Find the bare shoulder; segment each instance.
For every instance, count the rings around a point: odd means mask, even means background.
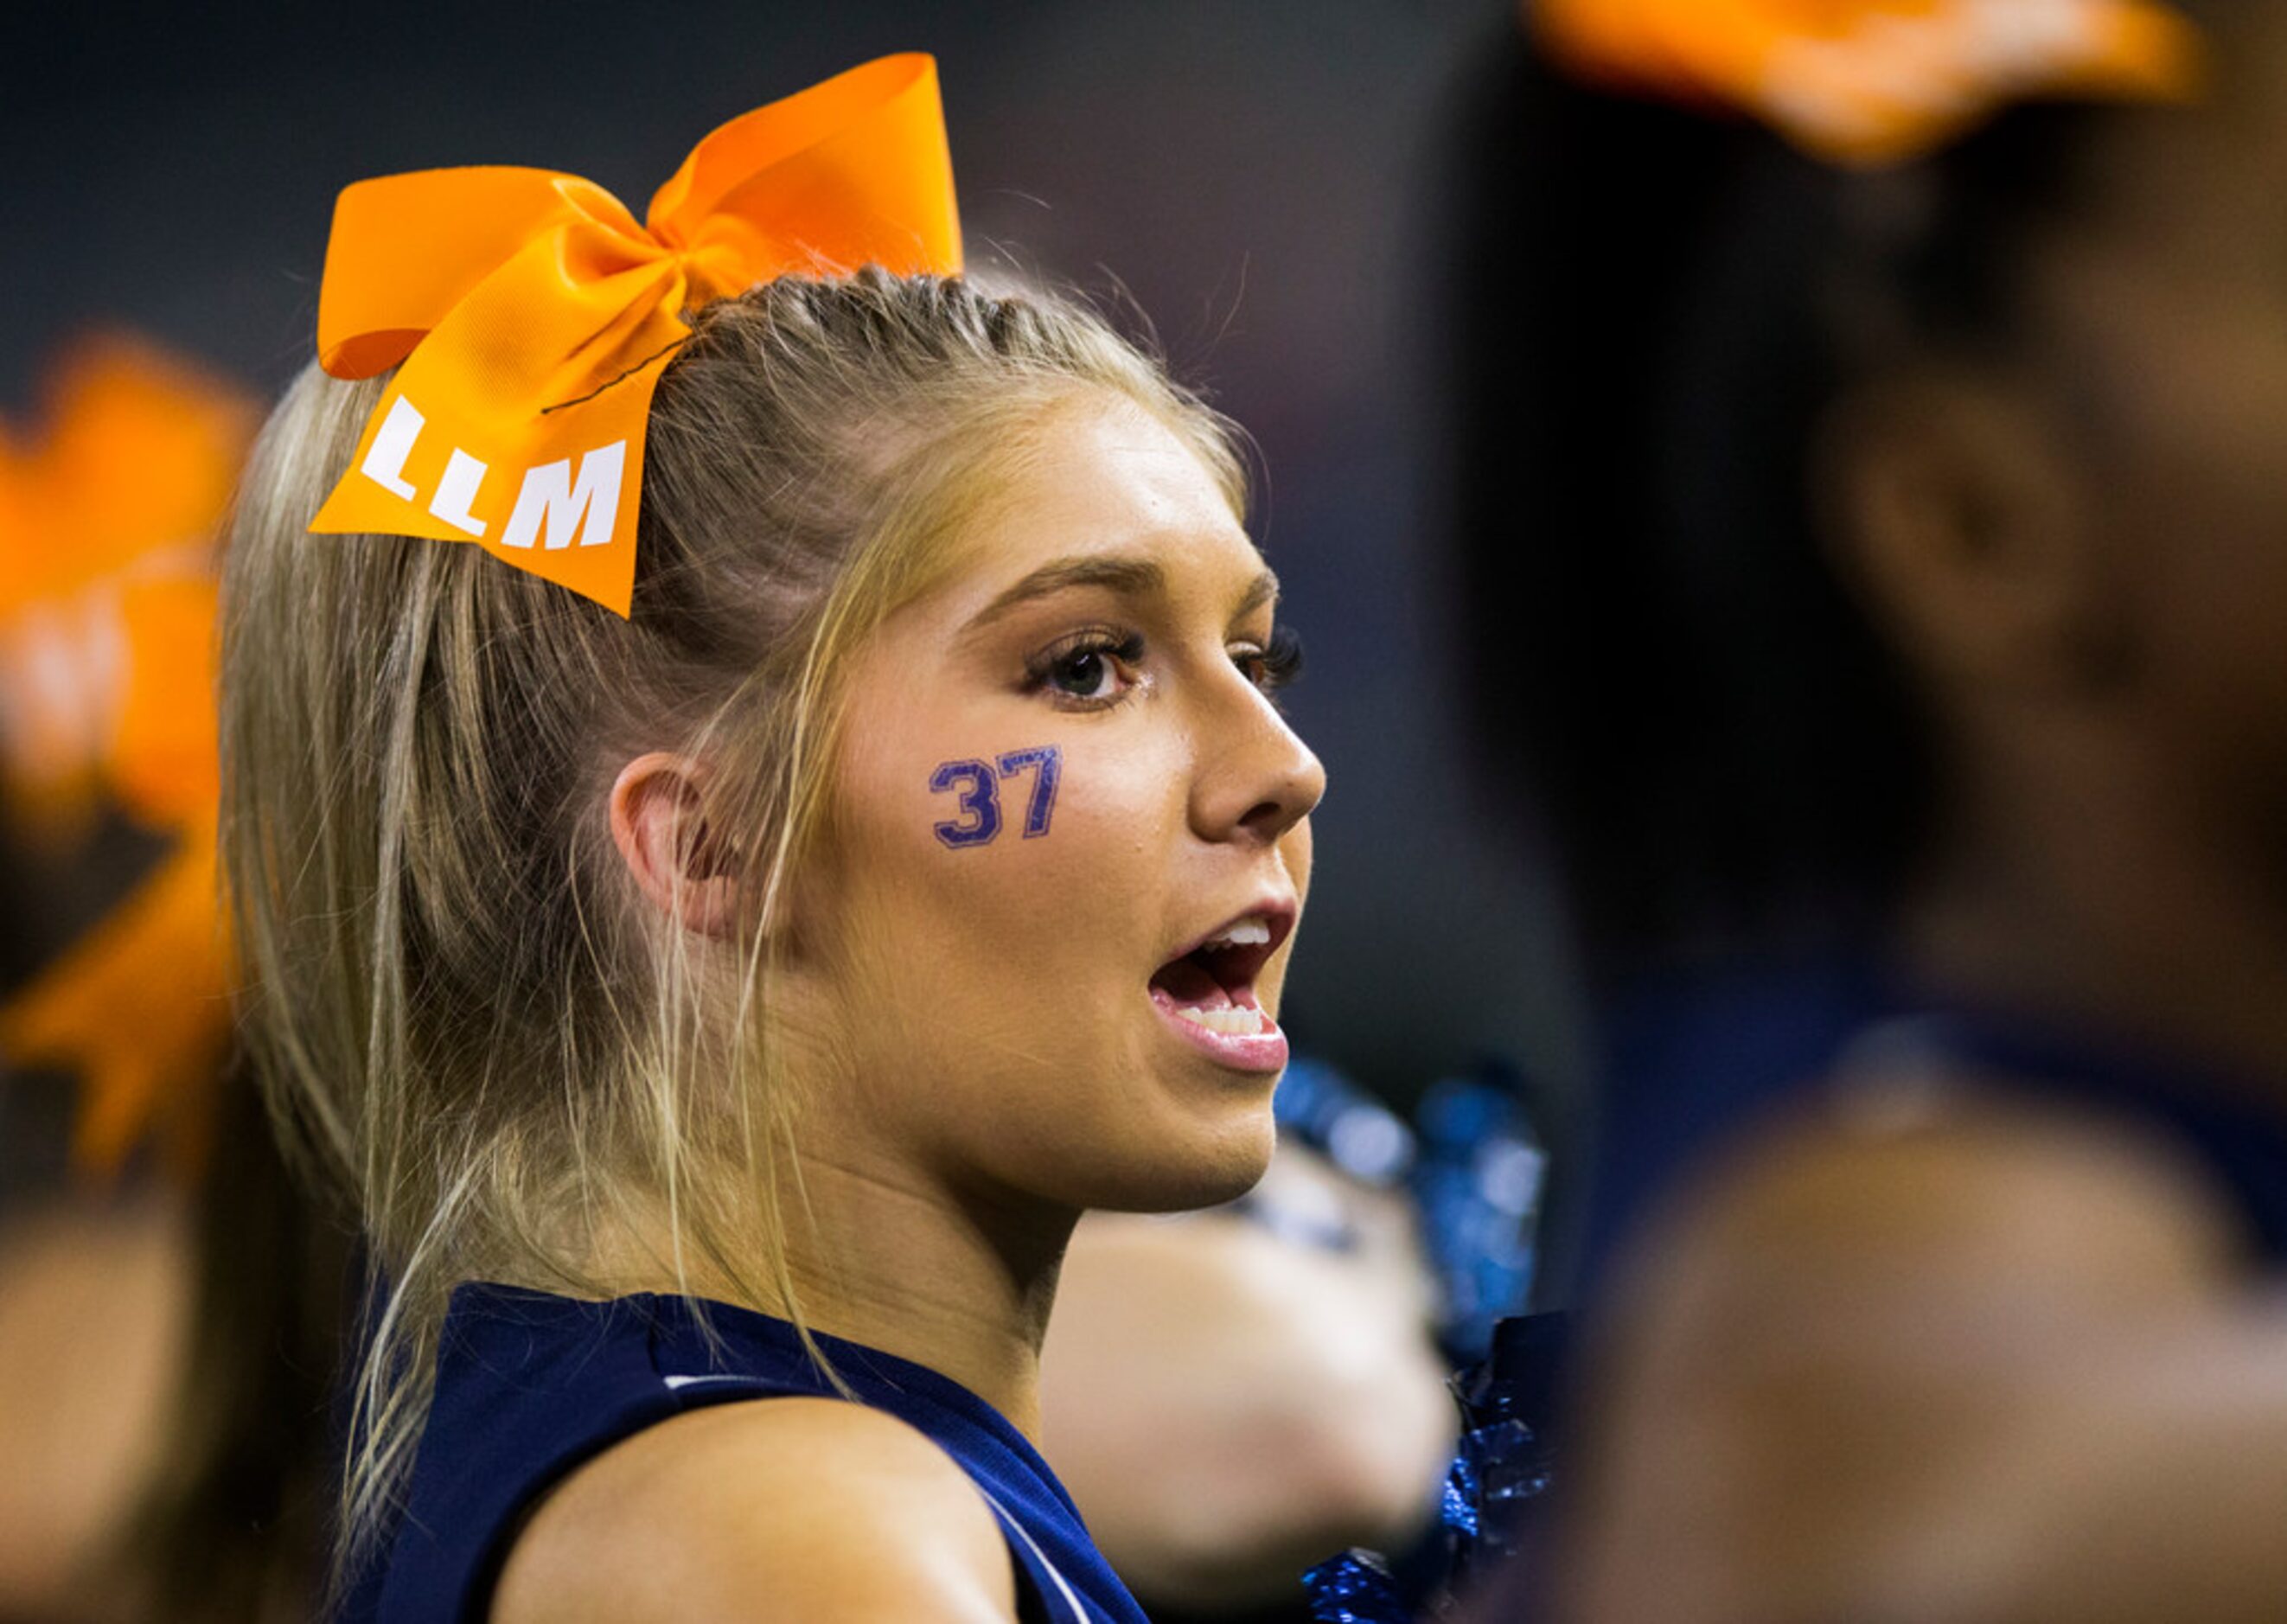
[[[1826,1304],[1864,1295],[1891,1298],[1959,1291],[2015,1303],[2036,1313],[2072,1305],[2093,1311],[2150,1306],[2155,1297],[2209,1297],[2228,1282],[2240,1241],[2229,1213],[2198,1175],[2160,1143],[2099,1116],[1960,1087],[1861,1085],[1758,1138],[1674,1200],[1635,1252],[1636,1297],[1713,1307],[1711,1298],[1748,1289],[1766,1309],[1794,1295]]]
[[[736,1620],[742,1624],[822,1619],[1007,1624],[1017,1612],[1014,1573],[998,1524],[974,1484],[940,1448],[907,1423],[878,1411],[835,1399],[789,1398],[703,1408],[642,1431],[581,1468],[542,1502],[514,1544],[491,1605],[495,1624],[579,1624],[582,1620]]]
[[[2240,1236],[2218,1195],[2156,1140],[2064,1107],[2027,1104],[1966,1086],[1887,1092],[1875,1084],[1766,1129],[1674,1197],[1634,1240],[1592,1327],[1600,1385],[1631,1395],[1638,1416],[1677,1410],[1729,1420],[1768,1442],[1816,1412],[1808,1395],[1826,1393],[1839,1410],[1912,1393],[1917,1404],[1989,1397],[1997,1406],[2069,1351],[2074,1358],[2209,1322],[2238,1290]]]
[[[1575,1482],[1569,1615],[1585,1620],[2021,1616],[1983,1610],[1982,1583],[2014,1581],[2003,1558],[2045,1549],[2023,1519],[2053,1512],[2064,1481],[2041,1475],[2059,1462],[2075,1468],[2165,1370],[2197,1390],[2239,1280],[2236,1233],[2214,1194],[2156,1143],[2071,1111],[2004,1101],[1969,1086],[1887,1094],[1877,1085],[1765,1133],[1674,1199],[1641,1233],[1591,1334],[1585,1472]]]

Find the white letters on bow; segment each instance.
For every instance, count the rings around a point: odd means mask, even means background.
[[[623,438],[586,452],[579,458],[576,473],[571,458],[526,469],[499,545],[529,550],[537,543],[548,550],[607,545],[615,533],[624,478],[627,442]],[[362,475],[408,502],[420,502],[420,492],[404,475],[406,464],[427,420],[407,397],[394,400],[359,468]],[[487,527],[471,510],[491,470],[487,463],[455,446],[426,504],[428,512],[472,538],[483,538]]]

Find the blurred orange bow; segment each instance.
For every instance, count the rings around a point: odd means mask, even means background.
[[[1761,119],[1815,157],[1857,167],[1895,163],[1929,153],[2008,103],[2042,95],[2160,102],[2188,99],[2200,87],[2201,39],[2188,18],[2152,0],[1527,0],[1538,30],[1552,53],[1584,76],[1632,91],[1733,107]]]
[[[66,848],[105,798],[172,843],[169,856],[126,901],[0,1010],[0,1049],[12,1065],[75,1070],[84,1087],[74,1154],[88,1171],[111,1172],[143,1137],[155,1134],[176,1170],[189,1172],[204,1156],[210,1089],[229,1032],[227,951],[220,929],[214,860],[218,777],[211,663],[216,593],[214,537],[255,423],[249,404],[209,377],[137,344],[114,338],[85,345],[56,369],[43,433],[34,444],[0,443],[0,761],[19,831],[51,852]]]
[[[310,527],[318,532],[373,532],[474,542],[512,565],[557,582],[625,615],[629,609],[646,413],[663,360],[689,334],[682,312],[781,274],[848,273],[871,262],[899,274],[959,272],[962,251],[934,60],[906,54],[878,59],[724,125],[704,139],[653,200],[644,225],[602,186],[567,173],[500,167],[429,170],[363,182],[344,191],[336,208],[320,296],[319,358],[335,376],[366,377],[404,363],[365,429],[351,466]]]

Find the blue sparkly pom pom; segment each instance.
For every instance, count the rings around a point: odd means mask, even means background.
[[[1412,1615],[1400,1596],[1396,1581],[1387,1567],[1371,1552],[1353,1549],[1310,1569],[1302,1576],[1315,1624],[1413,1624]]]

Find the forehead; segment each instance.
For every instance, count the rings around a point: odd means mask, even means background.
[[[1056,406],[1026,432],[1022,448],[989,485],[954,541],[951,575],[931,597],[948,614],[969,614],[1043,565],[1104,557],[1150,559],[1166,573],[1171,590],[1222,590],[1234,578],[1243,585],[1262,570],[1262,561],[1214,468],[1180,434],[1139,406],[1115,400],[1072,401]]]

